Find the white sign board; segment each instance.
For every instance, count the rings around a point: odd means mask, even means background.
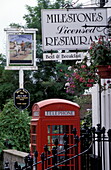
[[[44,53],[43,56],[43,60],[46,61],[63,60],[82,60],[84,57],[84,53],[82,52],[75,53],[77,52],[73,53]]]
[[[42,37],[43,49],[44,51],[57,50],[86,50],[88,49],[91,42],[97,40],[100,35],[106,36],[107,32],[107,28],[103,27],[107,25],[107,14],[106,9],[102,8],[89,8],[83,9],[78,8],[80,9],[68,9],[70,10],[62,9],[48,9],[42,10]],[[87,28],[83,27],[86,25],[91,26],[93,27],[85,27]],[[98,27],[94,27],[92,26],[96,26]]]
[[[75,115],[75,111],[45,111],[45,116],[74,116]]]

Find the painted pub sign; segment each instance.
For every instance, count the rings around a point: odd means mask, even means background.
[[[42,37],[43,49],[44,51],[57,50],[87,50],[92,41],[93,41],[97,40],[100,35],[104,36],[106,39],[107,35],[107,30],[105,26],[107,25],[107,14],[106,9],[102,8],[77,8],[75,9],[48,9],[42,10]]]
[[[25,28],[19,27],[21,28],[7,28],[3,30],[6,31],[6,52],[7,60],[5,69],[8,70],[20,70],[20,68],[22,68],[26,70],[35,70],[37,69],[36,64],[36,33],[37,29],[29,28],[31,29]]]
[[[33,60],[33,43],[32,34],[9,34],[9,46],[10,60],[10,64],[16,63],[17,64],[32,64]]]

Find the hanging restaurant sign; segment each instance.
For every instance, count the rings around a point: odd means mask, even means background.
[[[48,9],[42,10],[42,37],[43,49],[44,51],[57,50],[87,50],[92,41],[93,41],[97,40],[100,35],[107,36],[107,30],[105,26],[106,24],[107,26],[107,14],[106,9],[102,8],[83,8],[79,9],[75,8],[77,9],[67,9],[69,10],[63,9]],[[85,27],[86,25],[90,25],[90,27]]]

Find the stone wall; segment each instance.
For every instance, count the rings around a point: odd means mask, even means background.
[[[19,165],[21,165],[22,168],[24,165],[24,156],[25,158],[28,154],[28,153],[15,150],[11,149],[7,149],[9,150],[4,150],[3,153],[3,163],[5,166],[5,162],[8,161],[9,162],[9,166],[10,170],[14,170],[14,163],[17,161]]]

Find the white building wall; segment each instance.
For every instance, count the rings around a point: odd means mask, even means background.
[[[100,108],[99,101],[99,87],[97,83],[92,89],[92,126],[95,127],[100,121],[99,106]]]
[[[109,79],[102,79],[101,82],[102,87],[105,84],[103,83],[107,84],[106,86],[106,90],[103,90],[101,93],[101,125],[106,127],[105,128],[108,130],[110,127],[111,129],[111,89],[109,88],[108,88],[107,80]],[[99,90],[99,86],[98,84],[96,85],[92,88],[92,125],[94,126],[100,122],[100,105],[99,101],[100,103]]]
[[[108,129],[111,129],[111,89],[109,89],[107,87],[109,86],[105,87],[108,89],[103,91],[101,93],[101,124],[102,128],[104,126],[106,130],[106,136],[107,134]],[[100,102],[99,89],[99,85],[95,85],[92,89],[92,126],[94,126],[95,127],[99,122],[100,124]],[[108,144],[109,143],[105,144],[105,169],[103,165],[102,167],[102,170],[109,170],[109,148]],[[95,4],[99,2],[99,0],[91,0],[92,6],[99,7],[99,3],[98,5]],[[107,19],[110,18],[111,18],[111,8],[107,8]],[[111,7],[111,0],[108,0],[108,1],[105,6],[106,7]],[[104,83],[107,83],[107,79],[101,79],[101,84],[104,85]],[[97,152],[96,153],[97,155]]]
[[[107,130],[108,129],[111,128],[111,115],[110,117],[111,113],[111,90],[109,89],[107,90],[102,92],[101,97],[102,95],[101,101],[102,99],[102,126],[105,126]]]
[[[101,93],[101,127],[103,127],[104,126],[106,130],[106,134],[107,136],[107,132],[110,128],[111,130],[111,89],[108,88],[108,84],[106,87],[106,90],[103,90]],[[99,89],[99,85],[95,85],[92,90],[92,126],[96,126],[99,122],[100,124],[100,104]],[[105,144],[105,169],[104,168],[104,166],[102,166],[102,170],[108,170],[109,170],[109,149],[108,144],[109,143]],[[109,79],[102,79],[101,81],[101,85],[104,85],[105,82],[107,85],[107,80]]]

